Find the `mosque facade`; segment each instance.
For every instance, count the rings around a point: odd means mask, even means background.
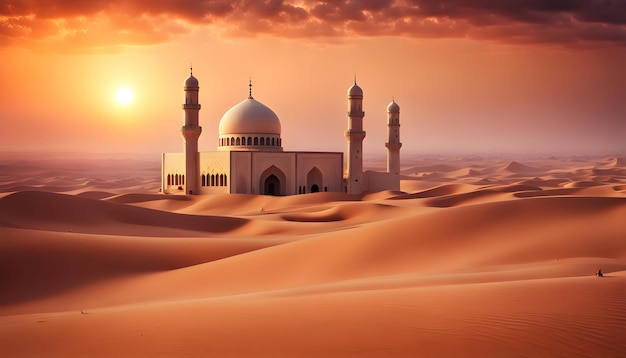
[[[191,73],[184,83],[185,102],[182,106],[185,114],[185,120],[181,132],[184,142],[184,153],[162,153],[162,167],[161,192],[168,194],[189,194],[234,193],[276,195],[292,195],[316,192],[342,192],[359,194],[365,191],[400,190],[400,166],[399,107],[393,100],[387,107],[388,117],[387,168],[387,172],[363,171],[363,141],[366,135],[363,126],[363,90],[355,83],[348,89],[348,127],[344,133],[348,145],[344,171],[344,152],[294,151],[283,151],[281,132],[281,123],[278,116],[269,108],[252,97],[251,83],[249,97],[229,109],[220,119],[217,150],[213,152],[198,152],[198,141],[203,129],[199,123],[199,82]]]

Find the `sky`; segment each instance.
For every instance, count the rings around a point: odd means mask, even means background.
[[[626,0],[440,0],[262,0],[140,0],[131,2],[118,0],[0,0],[0,152],[31,152],[158,153],[182,151],[183,85],[191,66],[200,83],[201,121],[200,151],[216,150],[219,119],[228,109],[248,97],[248,80],[253,80],[253,97],[275,111],[281,121],[284,150],[346,150],[347,105],[346,92],[355,79],[364,92],[364,157],[385,155],[387,105],[393,98],[400,106],[402,153],[449,153],[626,154]],[[133,91],[135,100],[125,105],[116,102],[115,92],[123,86]]]

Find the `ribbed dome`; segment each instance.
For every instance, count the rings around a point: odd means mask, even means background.
[[[400,109],[399,105],[393,100],[387,107],[387,112],[390,113],[399,113]]]
[[[347,94],[348,94],[349,97],[363,97],[363,90],[355,83],[349,89]]]
[[[199,83],[197,79],[192,75],[191,75],[185,80],[184,84],[185,88],[192,87],[199,87]]]
[[[269,108],[263,104],[252,98],[248,98],[228,110],[222,117],[219,124],[219,135],[260,134],[270,134],[281,135],[281,124],[279,119],[275,113]]]

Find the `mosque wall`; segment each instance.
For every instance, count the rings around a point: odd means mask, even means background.
[[[363,179],[364,191],[375,192],[373,191],[394,190],[400,190],[400,176],[394,173],[378,172],[367,170],[363,174]]]
[[[185,194],[185,155],[182,153],[162,153],[162,173],[161,192],[168,194]]]
[[[278,179],[279,183],[277,190],[274,195],[292,195],[297,193],[295,184],[295,180],[296,157],[295,153],[289,152],[251,152],[252,166],[251,164],[252,194],[269,194],[264,185],[270,176],[274,176]]]
[[[297,189],[296,193],[301,194],[318,191],[343,192],[343,153],[339,152],[296,152],[297,166],[297,172],[296,181]]]
[[[199,172],[200,178],[198,182],[201,194],[220,193],[230,193],[231,179],[231,175],[230,156],[228,152],[199,152],[200,161]]]
[[[231,193],[235,193],[248,194],[252,193],[252,152],[248,151],[230,151],[231,173]]]
[[[364,172],[362,178],[364,191],[372,192],[388,190],[400,191],[400,176],[394,173],[378,172],[369,170]]]

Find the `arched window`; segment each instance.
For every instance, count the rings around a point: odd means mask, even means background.
[[[236,145],[240,145],[240,138],[238,138],[240,137],[236,138]]]
[[[235,144],[235,138],[233,137],[231,137],[230,142],[231,140],[231,144],[229,145],[234,146]]]
[[[224,174],[224,186],[225,186],[229,185],[227,183],[227,176],[228,175]]]
[[[270,144],[270,139],[268,136],[266,139],[266,145],[269,146]]]
[[[223,186],[224,181],[224,177],[223,174],[220,174],[219,177],[219,186]]]
[[[227,146],[230,145],[230,139],[228,138],[226,138],[226,144]]]
[[[265,145],[265,138],[261,137],[260,140],[260,145],[263,146]]]
[[[202,185],[203,187],[206,186],[206,178],[205,174],[202,174],[201,181],[202,179]]]
[[[249,137],[247,139],[247,145],[252,145],[252,139],[253,138]]]
[[[212,174],[211,177],[211,186],[215,186],[215,175]]]
[[[255,137],[254,139],[254,143],[255,147],[257,145],[259,145],[258,137]]]
[[[175,185],[179,185],[179,176],[177,173],[175,176]]]
[[[271,141],[272,144],[270,145],[275,146],[275,138],[272,138]]]
[[[171,176],[169,173],[167,176],[167,185],[171,185]]]
[[[183,175],[181,175],[181,185],[184,185],[185,183],[185,176]]]

